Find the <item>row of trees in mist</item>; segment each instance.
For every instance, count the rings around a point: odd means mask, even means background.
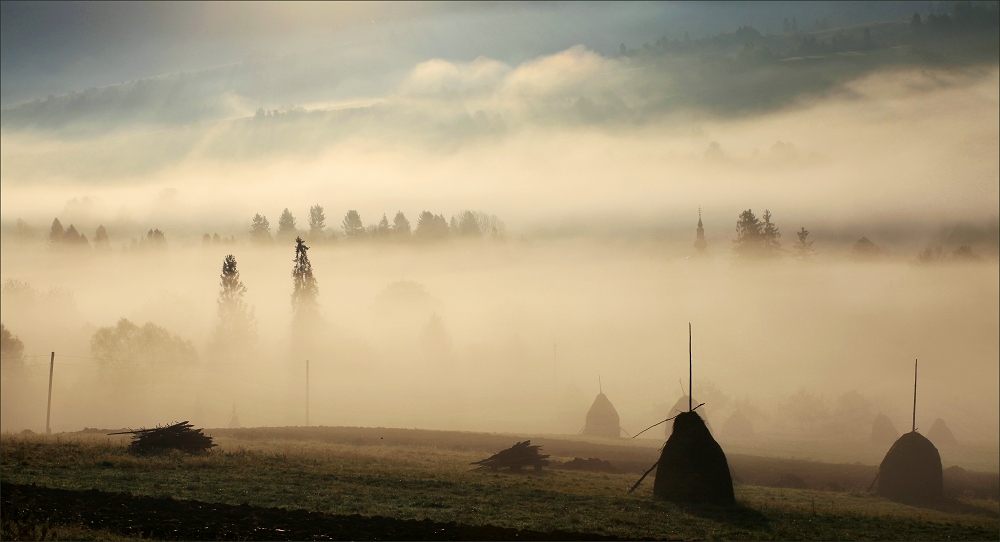
[[[732,249],[738,260],[764,260],[780,258],[788,251],[782,247],[780,230],[773,221],[771,212],[766,209],[761,217],[757,217],[750,208],[740,213],[735,227],[736,237],[732,241]],[[963,244],[950,253],[945,250],[939,245],[929,245],[917,254],[915,263],[924,265],[949,261],[956,262],[974,262],[983,260],[970,246]],[[864,235],[851,245],[851,256],[856,260],[862,261],[875,260],[887,255],[889,251],[887,246],[878,244]],[[818,252],[813,246],[814,241],[809,238],[811,232],[801,227],[792,246],[792,255],[800,261],[811,261]],[[697,248],[704,251],[704,243],[700,246],[696,243]]]
[[[996,2],[976,3],[961,1],[954,4],[950,13],[932,8],[924,13],[915,12],[904,22],[898,19],[896,24],[850,25],[834,29],[826,17],[814,19],[811,25],[805,24],[800,26],[796,16],[784,17],[780,24],[781,32],[760,31],[752,26],[739,26],[736,31],[694,39],[685,31],[683,39],[662,37],[653,44],[645,44],[639,49],[628,49],[623,42],[619,51],[622,56],[637,56],[657,54],[711,53],[743,47],[741,58],[772,62],[791,55],[824,54],[882,48],[905,45],[925,44],[931,40],[996,30],[1000,23]]]
[[[272,234],[271,223],[267,217],[258,213],[252,218],[249,232],[251,241],[256,244],[267,244],[275,241],[290,240],[303,235],[313,243],[343,238],[348,241],[390,241],[403,242],[413,240],[427,241],[442,240],[450,237],[472,239],[483,238],[500,241],[506,238],[506,226],[497,216],[479,211],[466,210],[452,216],[449,222],[442,214],[436,215],[428,211],[422,211],[414,227],[402,211],[398,211],[391,222],[385,213],[378,223],[365,225],[356,209],[347,211],[339,225],[340,233],[328,226],[324,208],[317,204],[310,208],[308,216],[308,230],[299,230],[295,216],[286,207],[279,217],[276,231]],[[205,243],[218,242],[217,237],[206,234],[202,237]]]
[[[323,206],[315,205],[309,209],[308,229],[299,229],[294,215],[286,207],[279,217],[277,230],[273,233],[269,219],[258,213],[252,218],[249,233],[251,243],[257,245],[289,242],[297,237],[307,238],[313,243],[335,242],[342,239],[349,242],[385,242],[438,241],[450,238],[504,240],[506,235],[505,224],[494,215],[478,211],[463,211],[446,220],[444,215],[422,211],[414,228],[403,212],[397,212],[392,221],[384,214],[378,223],[365,225],[356,210],[348,210],[338,227],[329,228]],[[737,260],[776,260],[789,253],[800,261],[810,261],[818,254],[809,230],[802,227],[797,231],[790,250],[783,247],[781,240],[782,234],[768,209],[759,218],[750,208],[738,214],[732,250]],[[951,262],[975,262],[983,259],[972,247],[971,237],[995,245],[997,236],[972,225],[960,223],[948,237],[954,248],[948,251],[940,244],[930,244],[916,254],[913,263],[923,265]],[[58,217],[53,219],[45,239],[51,248],[92,248],[96,252],[110,252],[111,244],[108,232],[103,225],[98,226],[91,241],[72,224],[65,228]],[[165,249],[167,245],[166,235],[159,228],[154,228],[122,245],[122,252],[139,252]],[[859,261],[877,260],[889,255],[889,248],[864,236],[851,243],[850,256]],[[203,244],[237,245],[236,235],[225,237],[205,233],[202,238]],[[21,219],[17,219],[15,238],[23,242],[35,237],[34,230]],[[703,254],[706,246],[701,232],[696,247]],[[995,223],[986,227],[995,229]]]
[[[111,251],[110,238],[106,229],[102,224],[98,226],[93,237],[93,243],[72,224],[65,228],[57,216],[51,224],[46,239],[50,247],[57,248],[71,247],[78,248],[92,248],[97,251]],[[148,230],[144,236],[132,237],[129,244],[121,246],[124,251],[140,251],[150,249],[165,249],[167,245],[165,234],[157,228]],[[34,235],[32,229],[22,220],[18,218],[15,233],[18,239],[25,240],[29,239]]]

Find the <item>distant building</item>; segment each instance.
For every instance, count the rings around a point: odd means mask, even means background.
[[[699,216],[696,233],[696,238],[694,245],[699,254],[704,254],[707,247],[707,243],[705,239],[703,224],[701,214],[701,208],[699,207],[698,215]]]

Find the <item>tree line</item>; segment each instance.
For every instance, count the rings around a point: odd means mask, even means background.
[[[764,260],[780,258],[787,251],[783,249],[780,241],[781,235],[779,228],[773,221],[771,212],[766,209],[761,217],[757,217],[750,208],[740,213],[736,225],[736,238],[732,240],[732,249],[738,260]],[[923,265],[948,261],[959,262],[975,262],[983,260],[969,245],[963,244],[950,253],[946,251],[939,245],[929,245],[917,254],[915,263]],[[864,261],[875,260],[890,253],[887,246],[878,244],[864,235],[851,245],[851,255],[855,260]],[[814,240],[809,239],[810,231],[802,227],[796,233],[797,238],[792,247],[793,256],[800,261],[811,261],[818,253],[813,247]],[[695,245],[700,251],[704,251],[704,241],[700,236]]]
[[[57,216],[53,221],[46,239],[51,247],[68,247],[91,248],[97,251],[110,251],[111,247],[107,230],[103,225],[99,225],[94,234],[92,246],[86,235],[79,232],[72,223],[65,229]],[[164,249],[167,245],[165,234],[158,228],[148,230],[144,236],[132,237],[129,244],[122,246],[123,251],[140,251],[150,249]],[[31,236],[30,228],[22,220],[18,218],[17,231],[18,236],[25,239]]]
[[[737,257],[742,260],[765,259],[775,259],[781,257],[784,251],[780,243],[781,234],[778,226],[773,222],[771,213],[767,208],[761,217],[757,217],[750,208],[738,215],[736,226],[736,237],[732,242],[732,248]],[[796,234],[797,239],[793,245],[794,256],[801,261],[809,261],[818,253],[813,247],[814,241],[809,239],[810,231],[802,227]]]
[[[402,211],[397,212],[391,222],[385,213],[377,223],[365,225],[357,210],[348,210],[339,224],[339,232],[334,229],[328,229],[324,207],[317,204],[309,208],[308,230],[299,230],[297,220],[287,207],[279,217],[276,231],[272,234],[271,223],[267,217],[258,213],[252,217],[249,232],[251,241],[256,244],[267,244],[275,241],[288,240],[304,235],[312,242],[336,241],[340,238],[349,241],[407,241],[412,240],[429,241],[453,238],[504,240],[506,236],[506,226],[497,216],[483,212],[467,210],[454,215],[448,221],[442,213],[436,215],[428,211],[421,212],[414,227]]]

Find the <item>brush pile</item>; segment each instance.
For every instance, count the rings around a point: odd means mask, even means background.
[[[513,472],[520,472],[522,468],[532,467],[536,470],[540,470],[545,466],[549,465],[548,454],[539,454],[540,445],[530,445],[530,440],[519,442],[507,449],[501,451],[486,459],[470,463],[479,466],[474,470],[488,470],[497,471],[501,469],[508,469]]]
[[[151,429],[144,428],[115,433],[109,435],[132,434],[132,441],[130,445],[130,452],[140,454],[156,452],[173,449],[192,454],[205,452],[216,446],[213,442],[212,436],[202,434],[202,429],[192,429],[192,425],[186,421]]]

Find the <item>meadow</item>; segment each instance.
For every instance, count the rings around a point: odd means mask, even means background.
[[[936,509],[917,508],[886,501],[846,483],[841,491],[743,484],[768,461],[735,454],[730,461],[739,507],[727,509],[685,507],[652,499],[651,477],[632,495],[626,491],[638,478],[633,466],[656,458],[656,444],[633,441],[612,442],[558,437],[532,438],[559,464],[576,456],[609,458],[623,473],[605,473],[547,469],[538,474],[515,474],[473,471],[469,464],[520,440],[513,435],[372,428],[276,428],[272,429],[210,430],[219,446],[203,456],[169,453],[139,457],[128,452],[127,439],[94,431],[45,436],[5,434],[0,441],[1,477],[3,485],[26,484],[77,491],[89,490],[208,503],[309,511],[337,517],[352,515],[500,527],[546,533],[567,532],[576,537],[612,536],[628,539],[804,539],[857,540],[992,539],[1000,526],[998,500],[956,495]],[[109,531],[70,522],[32,525],[18,524],[5,512],[3,538],[94,539],[141,536],[141,527]],[[803,468],[790,459],[777,470]],[[875,467],[842,465],[841,472]]]

